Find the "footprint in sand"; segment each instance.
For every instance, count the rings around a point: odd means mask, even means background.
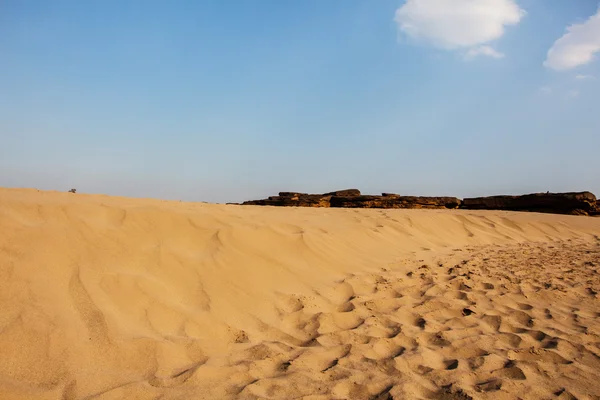
[[[517,323],[530,328],[534,326],[534,321],[532,317],[527,313],[523,311],[515,311],[510,313],[509,318]]]
[[[458,360],[454,359],[450,360],[444,361],[446,371],[447,370],[453,370],[458,368],[459,362]]]
[[[328,293],[324,293],[325,297],[329,299],[332,303],[340,305],[345,303],[349,301],[355,297],[355,291],[353,285],[346,281],[340,283],[334,287],[332,291]]]
[[[336,311],[342,313],[350,312],[354,310],[355,310],[355,306],[351,301],[347,301],[347,302],[340,304],[342,305],[337,306]]]
[[[512,380],[526,380],[526,377],[523,371],[517,366],[515,361],[510,360],[505,364],[504,368],[496,372],[498,375]]]
[[[502,381],[495,379],[491,380],[490,380],[479,383],[475,385],[475,390],[478,392],[488,393],[491,392],[495,392],[501,389],[502,385]]]

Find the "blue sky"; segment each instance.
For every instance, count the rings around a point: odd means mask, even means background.
[[[75,188],[80,192],[218,202],[263,198],[284,189],[317,193],[356,186],[365,193],[393,192],[409,195],[453,195],[461,197],[509,193],[592,190],[600,196],[600,171],[598,160],[600,145],[600,63],[595,56],[600,49],[599,3],[591,0],[490,0],[427,0],[179,1],[51,1],[5,0],[0,3],[0,186],[63,190]]]

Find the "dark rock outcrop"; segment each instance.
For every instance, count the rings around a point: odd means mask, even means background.
[[[589,215],[594,216],[600,216],[600,200],[597,200],[596,203],[595,209],[590,212]]]
[[[557,193],[537,193],[518,196],[496,196],[461,199],[453,197],[426,197],[406,196],[390,193],[384,193],[380,196],[374,195],[362,195],[358,189],[347,189],[323,194],[311,194],[295,192],[280,192],[278,196],[272,196],[264,200],[245,201],[243,205],[303,207],[365,208],[401,209],[406,208],[445,209],[490,210],[525,211],[564,214],[600,216],[600,200],[596,199],[595,195],[589,192]]]
[[[361,192],[357,189],[347,189],[345,190],[335,191],[333,192],[325,193],[324,196],[343,196],[348,197],[357,196],[361,196]]]
[[[267,199],[261,200],[247,201],[241,204],[246,205],[275,206],[300,207],[330,207],[330,200],[331,196],[295,193],[281,192],[279,196],[272,196]]]
[[[279,197],[293,197],[304,196],[308,195],[307,193],[289,192],[279,192]]]
[[[246,201],[242,205],[282,206],[303,207],[330,207],[330,201],[333,196],[341,196],[341,195],[350,197],[355,196],[360,196],[360,191],[356,189],[347,189],[323,194],[311,194],[296,192],[279,192],[279,196],[272,196],[263,200]]]
[[[522,211],[554,213],[560,214],[589,215],[597,212],[597,200],[594,194],[587,192],[575,192],[571,193],[537,193],[518,196],[496,196],[473,198],[466,198],[462,202],[461,208],[473,210],[499,210]]]
[[[280,192],[278,196],[272,196],[263,200],[246,201],[242,204],[247,205],[278,206],[313,207],[361,208],[457,208],[460,204],[460,200],[453,197],[424,197],[402,196],[386,193],[381,196],[373,196],[361,195],[360,191],[356,189],[348,189],[322,194],[311,194],[292,192]]]
[[[368,196],[364,195],[348,197],[349,196],[333,196],[330,201],[330,207],[349,208],[384,208],[388,209],[409,208],[428,208],[432,209],[449,208],[458,208],[461,202],[458,198],[450,197],[426,197],[404,196],[395,195],[386,193],[381,196]]]

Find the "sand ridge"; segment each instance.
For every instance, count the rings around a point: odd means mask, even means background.
[[[599,392],[598,281],[600,219],[523,213],[428,210],[348,210],[256,208],[38,191],[26,189],[0,189],[0,379],[1,398],[96,399],[139,398],[412,398],[591,398]]]

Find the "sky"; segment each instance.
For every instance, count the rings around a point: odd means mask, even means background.
[[[0,186],[66,191],[75,187],[78,192],[194,201],[233,202],[267,197],[283,190],[317,193],[355,187],[366,193],[392,192],[407,195],[471,196],[590,190],[600,196],[600,1],[591,0],[262,0],[250,1],[214,0],[192,1],[124,0],[4,0],[0,2]]]

